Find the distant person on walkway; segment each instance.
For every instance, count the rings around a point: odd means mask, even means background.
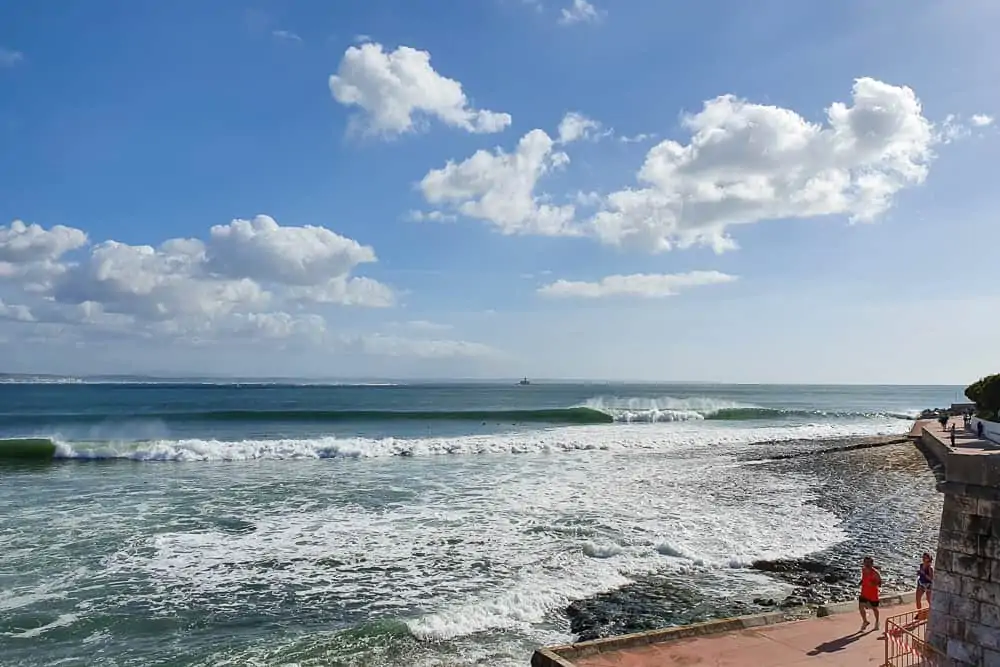
[[[931,602],[931,593],[933,578],[932,556],[928,553],[922,554],[922,562],[918,569],[916,597],[916,607],[919,613],[922,607],[922,601],[925,596],[929,607]]]
[[[977,438],[982,439],[984,438],[984,426],[981,420],[977,423]]]
[[[859,600],[859,609],[863,622],[860,632],[864,632],[869,624],[867,610],[871,609],[874,615],[875,623],[874,629],[879,630],[879,605],[880,587],[882,582],[879,570],[875,567],[872,557],[865,557],[863,560],[861,586]]]
[[[955,446],[956,442],[956,425],[952,424],[949,431],[950,435],[950,441],[952,446]]]

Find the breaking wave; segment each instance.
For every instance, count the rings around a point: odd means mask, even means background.
[[[102,412],[31,414],[0,414],[0,427],[57,427],[69,424],[100,424],[114,422],[156,421],[167,425],[187,423],[310,423],[315,424],[405,422],[474,422],[508,424],[580,425],[622,423],[655,423],[700,420],[736,421],[767,420],[892,419],[912,419],[916,415],[883,411],[826,411],[764,407],[704,398],[632,398],[596,397],[576,406],[515,409],[453,410],[259,410],[243,409],[188,411],[157,410],[131,414]]]
[[[667,397],[653,399],[642,398],[599,397],[587,401],[584,407],[609,415],[615,422],[638,423],[669,422],[699,420],[741,421],[754,420],[811,419],[913,419],[917,413],[882,411],[831,411],[764,407],[714,399],[697,397],[680,399]]]
[[[737,447],[754,443],[893,435],[902,432],[896,420],[871,420],[867,422],[821,423],[777,426],[732,426],[719,424],[716,428],[650,429],[644,425],[620,425],[612,429],[591,425],[577,425],[518,433],[409,438],[333,437],[254,439],[235,440],[195,439],[120,441],[68,441],[58,438],[18,438],[0,439],[0,462],[76,460],[89,461],[125,460],[138,461],[225,461],[413,457],[444,455],[469,455],[551,453],[594,450],[687,451],[702,446]]]

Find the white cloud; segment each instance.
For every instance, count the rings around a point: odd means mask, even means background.
[[[274,37],[281,40],[299,42],[303,41],[301,37],[296,33],[291,31],[285,30],[273,30],[271,34]]]
[[[360,264],[376,261],[375,250],[323,227],[311,226],[296,227],[279,225],[272,217],[260,215],[251,220],[236,219],[227,225],[218,225],[211,228],[208,249],[208,263],[211,270],[222,275],[248,277],[256,280],[291,285],[317,285],[337,276],[342,276]]]
[[[583,298],[630,297],[659,298],[673,296],[685,289],[698,286],[728,283],[738,279],[734,276],[714,271],[695,271],[681,274],[640,274],[608,276],[597,282],[569,281],[561,279],[537,289],[538,293],[544,296],[558,298]]]
[[[971,134],[971,129],[969,125],[962,122],[955,114],[948,114],[940,124],[937,129],[936,137],[939,142],[947,144],[957,140],[968,138]]]
[[[635,246],[654,252],[705,244],[719,252],[736,246],[726,232],[730,226],[770,219],[803,218],[835,214],[848,215],[852,221],[871,221],[890,208],[894,195],[904,188],[922,183],[927,175],[936,136],[932,124],[923,116],[920,102],[910,88],[893,86],[867,77],[855,81],[852,104],[834,103],[828,108],[826,124],[811,123],[790,109],[752,103],[728,94],[706,102],[701,112],[685,117],[682,124],[693,135],[686,145],[667,139],[650,150],[638,175],[642,187],[615,192],[607,197],[606,207],[591,219],[591,231],[604,243]]]
[[[384,284],[367,277],[355,277],[337,276],[324,283],[309,287],[293,287],[288,290],[288,295],[291,299],[348,306],[383,307],[392,306],[395,302],[395,295],[391,288]]]
[[[560,123],[558,130],[559,142],[564,144],[573,142],[578,140],[592,137],[594,133],[600,129],[601,125],[598,121],[589,118],[577,112],[569,112],[564,117]]]
[[[62,261],[62,255],[87,241],[83,231],[59,226],[49,230],[16,222],[0,231],[0,277],[20,285],[26,295],[35,292],[33,311],[38,321],[89,326],[105,331],[130,332],[139,336],[155,335],[196,337],[241,335],[263,337],[304,335],[314,338],[326,327],[319,314],[310,313],[287,314],[280,308],[312,302],[352,306],[385,306],[393,304],[394,294],[388,286],[370,278],[350,275],[359,264],[376,261],[374,250],[321,226],[282,226],[266,215],[212,227],[207,240],[174,238],[156,247],[106,241],[91,247],[75,261]],[[9,320],[15,312],[7,307],[4,312]]]
[[[416,210],[410,210],[405,216],[405,220],[412,222],[424,222],[428,221],[437,222],[451,222],[457,220],[457,215],[450,214],[435,210],[427,212]]]
[[[994,123],[994,118],[991,116],[983,114],[975,114],[971,116],[970,121],[973,126],[980,127],[985,127],[990,125]]]
[[[619,136],[618,140],[623,143],[639,143],[655,139],[657,135],[653,133],[640,133],[632,136],[623,135]]]
[[[20,63],[24,60],[24,56],[22,52],[8,49],[0,47],[0,67],[7,67],[5,68],[13,67]]]
[[[87,242],[87,235],[78,229],[57,225],[47,231],[37,224],[28,225],[19,220],[15,220],[8,226],[0,226],[0,261],[18,264],[58,260],[64,253],[83,247]]]
[[[330,77],[329,84],[332,95],[342,105],[360,107],[361,113],[352,120],[353,126],[368,134],[390,136],[415,131],[422,116],[435,117],[445,124],[476,133],[500,132],[512,122],[509,114],[472,108],[459,82],[441,75],[431,66],[429,53],[405,46],[398,47],[395,51],[386,52],[379,43],[366,43],[347,48],[336,75]]]
[[[543,130],[535,129],[522,137],[513,153],[507,153],[498,148],[495,152],[480,150],[463,162],[457,163],[450,161],[442,168],[429,171],[420,182],[420,188],[426,200],[431,204],[452,206],[461,215],[490,222],[505,234],[571,235],[577,233],[572,225],[575,209],[571,206],[556,206],[546,203],[543,198],[535,194],[535,186],[542,175],[566,164],[569,160],[565,153],[553,151],[554,142]]]
[[[577,191],[573,197],[574,201],[580,206],[585,207],[593,207],[601,205],[605,199],[598,193],[593,191],[589,192]]]
[[[573,0],[570,6],[561,10],[561,16],[558,22],[564,25],[568,25],[583,22],[588,22],[592,23],[597,22],[602,18],[603,12],[599,12],[593,5],[585,0]]]
[[[143,321],[162,321],[192,318],[213,321],[234,312],[257,309],[267,305],[271,295],[250,278],[228,279],[217,278],[203,273],[205,257],[203,244],[195,239],[181,242],[167,242],[156,248],[149,246],[134,246],[113,241],[99,243],[83,261],[72,266],[56,280],[52,295],[57,302],[72,305],[94,302],[108,312],[127,315]]]

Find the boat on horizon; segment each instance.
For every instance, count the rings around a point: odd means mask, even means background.
[[[525,386],[525,385],[529,385],[531,384],[527,377],[523,377],[518,383],[518,385]]]

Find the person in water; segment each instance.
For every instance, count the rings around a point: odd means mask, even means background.
[[[863,632],[869,625],[867,610],[871,609],[874,615],[875,623],[874,629],[879,630],[879,599],[880,587],[882,582],[879,570],[875,567],[872,557],[865,557],[863,560],[861,586],[859,598],[859,609],[863,622],[860,632]]]
[[[918,569],[916,600],[916,607],[919,613],[922,606],[922,599],[926,597],[929,608],[931,600],[931,592],[933,580],[933,575],[932,556],[928,553],[922,554],[922,562]]]

